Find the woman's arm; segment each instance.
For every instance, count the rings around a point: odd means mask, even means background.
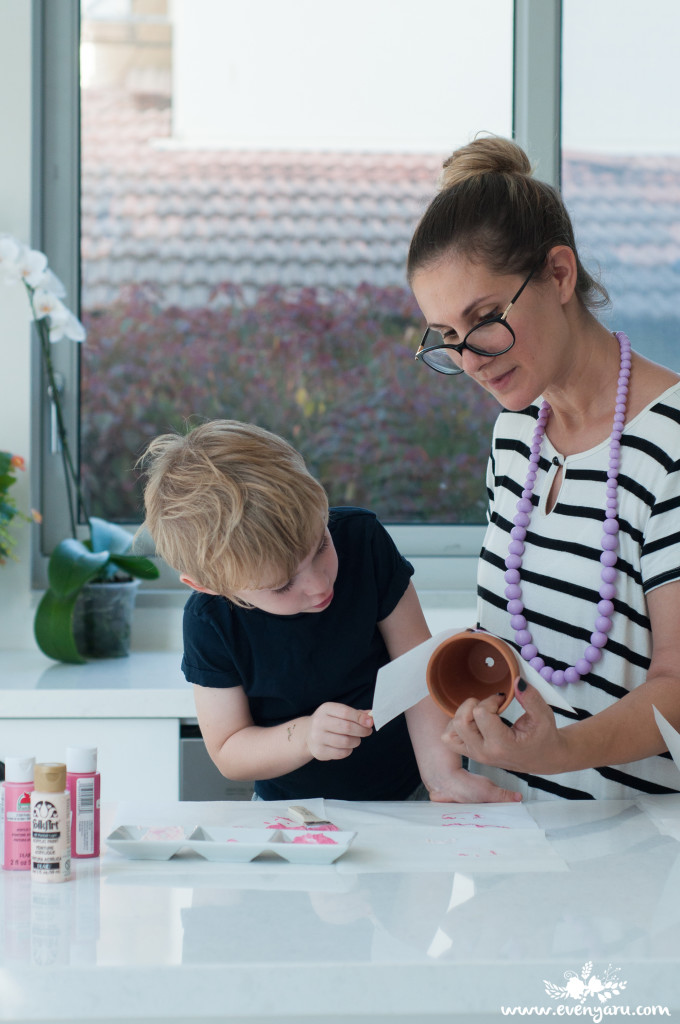
[[[652,712],[652,703],[676,729],[680,725],[680,581],[656,589],[649,594],[648,605],[653,641],[653,654],[645,683],[602,711],[582,721],[557,729],[552,710],[532,686],[515,693],[525,712],[509,730],[494,713],[494,697],[484,702],[466,701],[448,726],[446,736],[451,749],[482,763],[517,771],[548,775],[595,767],[633,762],[662,752],[665,748]]]
[[[302,716],[277,726],[257,727],[252,720],[247,697],[242,687],[214,688],[194,685],[194,697],[199,725],[210,757],[223,775],[233,780],[269,779],[278,777],[300,767],[315,758],[319,760],[343,759],[372,731],[372,720],[367,712],[336,703],[324,703],[310,716]]]
[[[460,756],[442,742],[442,733],[450,720],[428,696],[406,711],[406,722],[422,780],[428,790],[432,801],[482,802],[520,799],[520,795],[498,787],[482,776],[475,776],[462,769]],[[414,587],[411,582],[393,612],[378,625],[392,660],[431,637]]]

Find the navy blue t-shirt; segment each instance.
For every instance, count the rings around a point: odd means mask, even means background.
[[[333,701],[366,711],[372,707],[377,670],[390,659],[377,625],[396,608],[414,571],[372,512],[356,508],[331,508],[328,527],[338,556],[338,573],[330,606],[321,612],[277,615],[257,609],[237,607],[225,598],[193,592],[184,609],[184,655],[181,667],[188,682],[211,687],[243,686],[254,723],[265,728],[312,713],[324,702]],[[421,781],[403,714],[366,738],[346,759],[311,762],[277,779],[256,781],[256,793],[264,799],[296,799],[314,797],[354,800],[394,800],[407,798]]]

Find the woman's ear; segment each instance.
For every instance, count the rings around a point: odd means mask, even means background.
[[[210,589],[195,582],[190,578],[184,574],[180,574],[180,582],[199,592],[211,595],[218,596],[217,592]]]
[[[561,303],[566,304],[571,298],[575,291],[578,271],[575,253],[569,246],[561,245],[552,248],[548,253],[546,259],[546,264],[549,277],[556,285]]]

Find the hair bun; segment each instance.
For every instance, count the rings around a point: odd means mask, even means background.
[[[518,144],[508,139],[492,135],[476,138],[467,145],[455,151],[444,163],[439,183],[442,190],[458,185],[470,178],[489,173],[526,176],[532,173],[531,165],[525,152]]]

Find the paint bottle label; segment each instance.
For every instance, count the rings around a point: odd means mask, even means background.
[[[69,878],[71,869],[70,840],[70,798],[68,793],[34,793],[31,799],[32,818],[31,827],[31,867],[33,879],[46,882],[63,881]]]
[[[33,776],[35,757],[7,757],[5,761],[5,781],[0,784],[0,859],[4,870],[30,870],[30,794],[34,787]]]
[[[61,763],[45,763],[35,765],[35,789],[31,794],[31,873],[33,881],[44,882],[64,882],[71,876],[70,794],[66,789],[66,765]]]
[[[77,855],[82,856],[92,855],[95,851],[95,781],[93,777],[85,777],[76,780],[76,804],[74,818],[74,822],[76,826],[75,835],[75,851]]]

